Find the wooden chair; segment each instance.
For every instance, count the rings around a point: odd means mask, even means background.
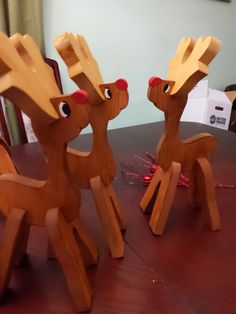
[[[90,309],[92,292],[84,267],[79,248],[73,234],[75,228],[82,241],[97,259],[97,251],[92,239],[84,227],[79,215],[80,195],[72,182],[66,161],[66,144],[76,136],[89,122],[90,118],[88,112],[88,93],[81,90],[69,95],[62,95],[55,81],[52,71],[44,61],[37,47],[29,35],[22,36],[17,34],[9,38],[0,32],[0,93],[10,100],[31,118],[33,129],[41,145],[48,163],[48,176],[46,180],[41,181],[21,176],[16,173],[4,174],[0,176],[0,204],[1,214],[7,218],[0,253],[0,296],[2,297],[8,285],[14,261],[24,251],[30,225],[45,226],[47,229],[50,243],[63,270],[69,290],[77,311],[86,311]]]
[[[11,143],[11,141],[8,127],[7,122],[6,116],[5,103],[4,97],[1,96],[0,99],[0,125],[1,137],[4,138],[4,139],[9,146]]]
[[[123,109],[128,105],[128,99],[127,82],[123,79],[119,79],[113,83],[104,83],[97,63],[92,55],[87,43],[82,36],[66,33],[57,37],[54,42],[56,48],[68,68],[68,72],[71,79],[81,88],[89,92],[91,109],[91,124],[93,131],[93,144],[92,151],[88,153],[82,153],[73,149],[68,149],[68,160],[72,176],[78,184],[80,188],[91,189],[112,256],[118,258],[124,256],[124,242],[119,228],[124,230],[126,225],[126,218],[123,210],[119,203],[115,193],[112,187],[112,183],[115,177],[116,167],[109,144],[107,136],[107,129],[109,120],[115,118],[119,113]]]
[[[201,37],[196,41],[191,38],[183,39],[177,48],[176,55],[170,62],[167,80],[163,80],[157,77],[153,77],[149,80],[148,97],[151,102],[159,109],[163,111],[165,115],[165,123],[164,132],[157,146],[156,157],[156,161],[159,166],[152,180],[141,201],[140,205],[144,213],[152,211],[150,222],[151,231],[155,234],[162,235],[167,222],[171,205],[172,205],[180,172],[187,172],[190,178],[189,198],[190,202],[193,206],[200,206],[204,207],[210,218],[211,226],[212,230],[219,230],[221,227],[220,217],[217,206],[215,197],[213,176],[210,162],[210,158],[217,146],[217,141],[212,135],[204,133],[198,134],[185,140],[181,140],[179,132],[179,122],[187,101],[188,94],[198,81],[208,74],[208,65],[218,52],[220,48],[220,43],[216,38],[210,37]]]

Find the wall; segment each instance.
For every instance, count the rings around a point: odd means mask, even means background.
[[[53,47],[52,41],[55,36],[66,31],[83,34],[86,38],[98,62],[105,82],[111,82],[120,77],[126,78],[129,83],[130,102],[128,108],[122,111],[120,115],[110,123],[110,128],[120,127],[157,121],[163,119],[162,113],[153,106],[146,98],[147,82],[150,76],[155,75],[165,78],[169,59],[174,53],[179,40],[185,36],[198,37],[202,35],[212,35],[218,37],[222,42],[222,50],[210,66],[209,85],[213,88],[223,89],[227,84],[236,83],[236,38],[235,34],[236,26],[236,1],[227,3],[211,0],[91,0],[43,0],[44,14],[44,26],[47,55],[59,61],[65,92],[72,92],[75,88],[75,84],[68,79],[67,71]]]

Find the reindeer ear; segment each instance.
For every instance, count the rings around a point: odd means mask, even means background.
[[[89,95],[87,91],[83,90],[78,90],[74,92],[71,96],[73,100],[80,104],[84,104],[88,103],[89,99]]]

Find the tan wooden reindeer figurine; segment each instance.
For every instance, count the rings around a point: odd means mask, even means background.
[[[93,247],[93,242],[80,221],[79,214],[80,197],[76,188],[72,183],[68,170],[66,144],[80,133],[81,129],[89,123],[88,104],[88,93],[82,90],[69,95],[61,95],[50,68],[45,64],[37,47],[30,36],[17,34],[9,38],[0,32],[0,93],[13,102],[31,118],[34,131],[43,149],[48,165],[48,178],[43,181],[36,180],[13,173],[4,174],[0,176],[0,211],[6,218],[6,224],[0,254],[0,297],[4,294],[8,284],[16,254],[22,244],[28,225],[46,226],[50,243],[64,272],[67,284],[77,311],[85,311],[90,309],[92,291],[86,274],[78,245],[74,238],[72,225],[74,225],[79,235],[86,245]]]
[[[198,134],[185,140],[181,140],[179,132],[179,122],[187,101],[188,94],[198,81],[208,74],[208,65],[218,52],[220,48],[220,43],[216,38],[210,37],[201,37],[196,42],[193,38],[183,39],[177,49],[176,55],[170,62],[167,80],[163,80],[157,77],[152,77],[149,81],[148,98],[158,108],[164,112],[165,116],[165,123],[164,132],[157,146],[156,159],[157,164],[160,165],[143,197],[140,206],[144,212],[152,211],[150,222],[150,226],[154,234],[162,235],[166,224],[175,193],[178,180],[181,171],[189,173],[190,179],[189,197],[192,206],[204,206],[209,216],[212,230],[217,230],[221,228],[220,218],[215,198],[214,185],[212,171],[209,160],[213,152],[217,146],[217,141],[212,135],[205,133]]]
[[[66,33],[57,37],[54,42],[57,50],[68,67],[68,71],[71,78],[79,87],[84,89],[89,92],[91,108],[91,124],[93,131],[93,143],[92,152],[85,154],[73,149],[68,149],[68,159],[72,175],[81,188],[91,189],[112,256],[116,258],[122,257],[124,253],[124,242],[120,230],[125,228],[126,220],[124,212],[120,206],[112,187],[112,183],[115,177],[116,167],[108,141],[107,136],[107,129],[109,120],[115,118],[123,108],[127,107],[128,101],[128,83],[123,79],[118,79],[115,83],[104,84],[99,68],[96,61],[93,57],[85,40],[82,36]]]

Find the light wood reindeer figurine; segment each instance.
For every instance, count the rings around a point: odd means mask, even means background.
[[[88,93],[82,90],[69,95],[61,95],[50,68],[45,64],[37,47],[30,36],[17,34],[9,38],[0,32],[0,93],[14,103],[31,118],[34,131],[43,149],[48,165],[48,178],[44,181],[36,180],[13,173],[6,174],[0,176],[0,206],[1,212],[6,218],[6,224],[0,254],[0,297],[4,294],[8,284],[16,254],[21,246],[26,233],[27,225],[46,226],[50,243],[64,272],[67,284],[77,311],[85,311],[90,309],[92,292],[84,267],[79,248],[73,234],[74,227],[86,245],[93,249],[94,244],[80,220],[79,215],[80,197],[76,187],[72,183],[68,170],[67,159],[67,142],[73,139],[89,123],[88,104]]]
[[[185,140],[181,140],[179,132],[179,122],[187,101],[188,94],[198,81],[208,74],[208,65],[218,52],[220,48],[220,43],[217,39],[210,37],[201,37],[196,42],[193,38],[183,39],[177,49],[176,55],[170,62],[167,80],[163,80],[157,77],[153,77],[149,80],[148,97],[151,102],[165,114],[165,121],[164,132],[157,146],[156,161],[159,166],[148,188],[141,201],[140,206],[144,212],[152,211],[150,222],[150,227],[154,234],[162,235],[168,218],[170,208],[172,204],[181,171],[189,174],[190,180],[189,197],[190,201],[193,206],[204,206],[210,218],[211,226],[212,230],[217,230],[221,228],[220,218],[215,198],[214,184],[211,166],[209,160],[213,152],[217,146],[217,141],[212,135],[205,133],[198,134]]]
[[[124,253],[124,242],[119,228],[125,229],[126,221],[124,212],[119,203],[112,187],[112,183],[115,177],[116,167],[108,141],[107,132],[108,122],[117,116],[121,110],[127,106],[128,102],[128,83],[123,79],[118,79],[115,83],[104,84],[99,68],[96,61],[93,57],[85,39],[81,36],[70,33],[66,33],[57,37],[54,42],[56,48],[62,58],[67,65],[70,78],[81,88],[89,92],[91,108],[91,118],[90,122],[93,130],[93,143],[92,152],[85,154],[73,149],[68,149],[68,157],[71,173],[80,188],[91,189],[112,256],[116,258],[122,257]]]

